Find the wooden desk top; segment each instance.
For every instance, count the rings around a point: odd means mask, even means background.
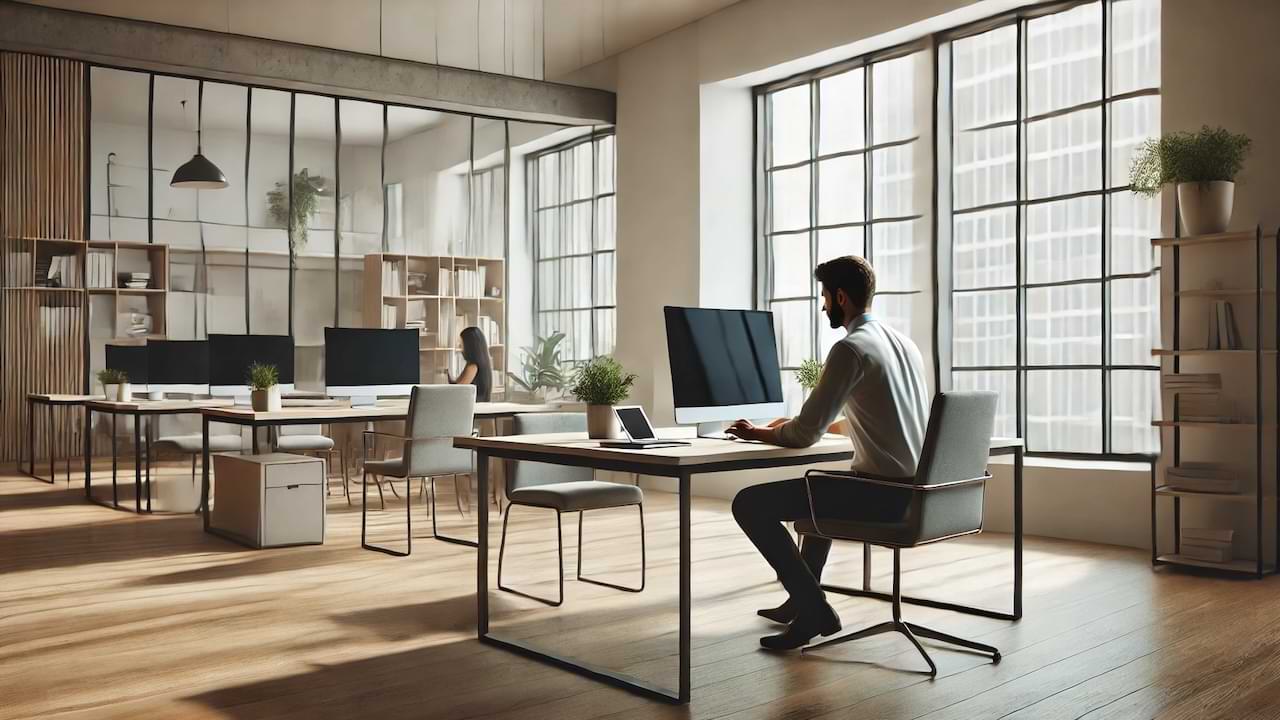
[[[96,399],[101,400],[105,399],[102,395],[95,395],[61,394],[37,393],[28,393],[28,399],[47,404],[68,405],[74,405],[81,404],[87,401]]]
[[[138,400],[127,402],[112,401],[99,398],[86,400],[85,406],[92,410],[125,414],[171,414],[194,413],[210,408],[227,407],[233,405],[233,399],[228,398],[177,399],[156,401]]]
[[[204,408],[202,412],[212,420],[224,420],[246,424],[350,422],[405,419],[408,411],[408,400],[392,400],[380,402],[374,406],[352,407],[348,404],[340,406],[330,405],[288,405],[277,411],[258,412],[247,406],[225,406]],[[474,415],[478,418],[497,418],[523,413],[555,412],[561,410],[560,406],[549,404],[526,404],[510,402],[482,402],[475,405]]]
[[[691,427],[657,429],[658,437],[686,440],[691,445],[646,449],[620,449],[600,447],[599,440],[588,440],[583,433],[538,434],[498,437],[454,437],[454,447],[486,451],[500,458],[505,452],[524,454],[533,453],[553,457],[569,456],[594,460],[668,467],[684,467],[741,462],[745,464],[793,459],[799,464],[809,458],[833,455],[841,456],[833,459],[852,459],[852,442],[843,435],[828,434],[812,446],[805,448],[788,448],[752,442],[701,438],[695,437],[696,429]]]

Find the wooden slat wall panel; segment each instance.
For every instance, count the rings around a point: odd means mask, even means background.
[[[83,389],[86,294],[81,290],[33,288],[34,274],[10,272],[19,253],[30,253],[32,265],[44,253],[84,255],[84,246],[65,241],[85,242],[86,128],[87,123],[86,66],[80,62],[6,51],[0,54],[0,232],[4,233],[0,253],[0,284],[0,338],[5,346],[0,374],[0,463],[27,457],[26,395],[31,392],[76,393]],[[44,457],[54,442],[60,456],[79,453],[79,412],[56,411],[52,438],[44,409],[37,418],[37,458]],[[83,286],[79,279],[68,284]]]

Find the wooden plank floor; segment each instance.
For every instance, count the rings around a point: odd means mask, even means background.
[[[995,667],[979,656],[933,646],[940,675],[931,681],[905,639],[890,634],[805,656],[778,656],[758,650],[756,638],[772,629],[752,611],[781,599],[771,573],[737,529],[724,501],[697,499],[694,504],[694,698],[690,707],[668,707],[481,644],[474,639],[474,550],[419,538],[411,558],[399,559],[359,550],[360,515],[340,497],[331,498],[326,545],[252,552],[202,533],[194,515],[137,516],[86,504],[75,490],[0,473],[0,718],[615,718],[890,718],[965,719],[1280,718],[1280,580],[1235,580],[1150,569],[1145,554],[1129,549],[1033,538],[1028,541],[1026,619],[1015,624],[908,606],[910,620],[1001,647],[1004,659]],[[650,492],[647,512],[649,564],[646,592],[631,595],[573,581],[578,519],[565,515],[566,603],[556,610],[494,591],[494,629],[670,686],[675,682],[676,521],[672,496]],[[904,553],[904,590],[997,607],[1010,602],[1009,537],[989,534]],[[555,527],[551,513],[524,509],[512,514],[505,581],[526,590],[554,595]],[[639,551],[634,510],[587,515],[585,573],[628,584],[638,581]],[[847,629],[888,619],[887,604],[842,597],[835,602]],[[403,526],[404,504],[388,494],[388,510],[371,513],[371,532],[394,543]],[[835,551],[828,578],[853,585],[861,575],[860,553],[852,544]],[[439,520],[451,534],[475,534],[454,507],[450,484],[442,484]],[[889,557],[878,551],[874,582],[887,586]],[[419,532],[429,532],[429,515],[420,503],[413,508]],[[492,513],[495,573],[500,518]]]

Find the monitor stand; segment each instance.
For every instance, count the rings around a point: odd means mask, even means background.
[[[350,398],[352,407],[372,407],[376,405],[377,397],[376,395],[364,395],[360,396],[353,396]]]
[[[698,423],[696,432],[698,438],[719,439],[721,440],[733,438],[724,432],[729,423],[721,421],[713,421],[711,422],[702,422]]]

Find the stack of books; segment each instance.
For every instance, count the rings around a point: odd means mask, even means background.
[[[412,320],[406,320],[405,325],[405,329],[412,329],[417,330],[420,334],[425,328],[425,320],[419,319]]]
[[[115,275],[113,254],[109,252],[88,252],[87,257],[87,287],[92,288],[114,288],[113,278]]]
[[[1217,463],[1193,462],[1186,462],[1179,465],[1168,468],[1166,472],[1166,486],[1171,489],[1192,492],[1231,494],[1239,492],[1239,483],[1235,473],[1225,466]]]
[[[1167,374],[1162,376],[1162,388],[1167,391],[1181,394],[1200,393],[1215,393],[1220,392],[1222,386],[1220,373],[1178,373],[1176,374]]]
[[[74,255],[55,255],[50,257],[48,266],[37,280],[37,285],[47,287],[61,288],[78,287],[80,283],[80,259]]]
[[[1227,563],[1232,561],[1233,540],[1234,530],[1228,529],[1196,528],[1183,527],[1181,533],[1180,554],[1188,558],[1202,561],[1218,563]]]
[[[407,276],[407,295],[427,295],[431,294],[428,282],[429,277],[427,273],[415,272],[409,272]]]
[[[1211,423],[1236,423],[1240,421],[1231,410],[1228,403],[1220,396],[1215,394],[1196,394],[1179,397],[1177,401],[1177,417],[1179,421]]]
[[[122,272],[117,275],[119,282],[118,287],[122,288],[137,289],[144,289],[150,286],[150,272]]]
[[[1220,300],[1215,302],[1210,311],[1209,324],[1209,331],[1206,349],[1214,350],[1225,349],[1241,349],[1242,346],[1231,303]]]
[[[122,337],[136,337],[150,334],[153,326],[151,314],[136,312],[125,312],[117,314],[117,334]]]
[[[387,261],[383,261],[382,286],[382,291],[384,295],[400,295],[406,293],[402,281],[400,264],[395,262]]]
[[[479,315],[475,325],[484,334],[486,341],[490,346],[501,343],[498,324],[490,317],[486,315]]]

